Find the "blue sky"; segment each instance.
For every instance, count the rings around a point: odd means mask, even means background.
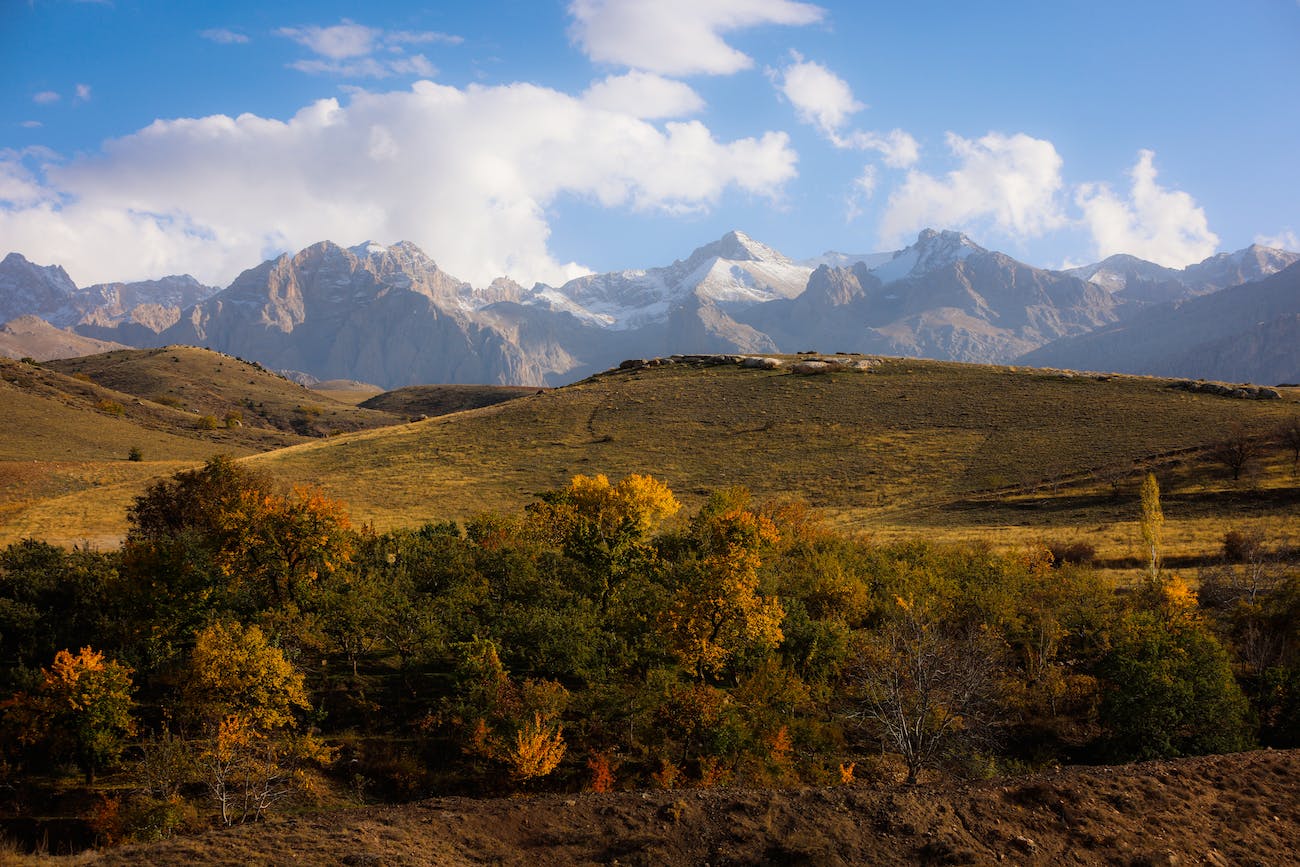
[[[480,284],[498,275],[556,283],[583,271],[666,264],[736,227],[794,257],[900,248],[925,226],[966,230],[976,241],[1040,266],[1079,264],[1121,251],[1177,266],[1256,242],[1300,248],[1300,4],[1294,0],[1186,0],[945,3],[764,0],[481,0],[471,3],[0,0],[0,248],[65,266],[79,283],[186,272],[220,286],[267,256],[317,241],[414,240],[453,274]]]

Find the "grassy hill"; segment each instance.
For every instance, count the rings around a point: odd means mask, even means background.
[[[360,408],[297,384],[249,362],[204,349],[184,346],[170,346],[158,349],[128,350],[49,362],[48,367],[71,376],[82,375],[99,384],[136,397],[223,421],[232,416],[243,426],[288,432],[304,436],[322,436],[388,425],[400,420],[390,413]]]
[[[682,365],[608,373],[572,386],[426,422],[304,445],[261,456],[254,461],[286,477],[315,483],[348,502],[355,515],[383,527],[523,506],[536,492],[563,485],[573,474],[650,472],[670,485],[689,506],[716,487],[743,483],[761,497],[804,497],[840,524],[890,537],[922,533],[1021,544],[1032,534],[1087,534],[1106,556],[1125,556],[1136,539],[1135,487],[1148,467],[1167,482],[1169,519],[1201,544],[1217,545],[1223,521],[1282,521],[1297,503],[1297,489],[1279,454],[1247,481],[1234,483],[1201,456],[1207,446],[1237,425],[1261,434],[1299,411],[1295,393],[1274,401],[1242,400],[1176,390],[1165,380],[1141,377],[1091,377],[1036,370],[892,359],[873,369],[802,377],[788,372]],[[1119,498],[1103,479],[1113,466],[1124,471]]]
[[[1216,550],[1225,528],[1263,527],[1275,537],[1300,503],[1289,460],[1276,450],[1235,482],[1203,456],[1208,446],[1237,425],[1261,435],[1300,412],[1294,391],[1277,400],[1244,400],[1171,388],[1168,380],[1121,376],[1096,377],[1040,370],[892,359],[872,369],[806,376],[779,370],[683,364],[603,374],[573,385],[416,423],[311,441],[249,458],[287,480],[317,484],[347,503],[354,517],[384,528],[522,507],[539,491],[561,486],[574,474],[649,472],[666,482],[690,508],[714,488],[743,483],[761,497],[803,497],[838,524],[889,539],[919,535],[1016,547],[1038,539],[1088,542],[1103,559],[1122,560],[1137,553],[1136,486],[1148,468],[1156,471],[1165,489],[1170,555],[1198,558]],[[36,516],[57,538],[77,538],[76,528],[50,509]]]
[[[397,416],[327,400],[254,366],[201,349],[174,347],[161,350],[130,350],[32,365],[0,357],[0,543],[31,536],[72,544],[85,541],[112,545],[122,533],[124,511],[131,498],[153,479],[169,475],[220,452],[244,456],[302,442],[321,429],[354,429],[398,422]],[[133,449],[141,460],[127,460]]]

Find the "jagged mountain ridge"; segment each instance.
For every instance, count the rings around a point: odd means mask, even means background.
[[[167,308],[152,321],[141,304],[122,317],[131,299],[118,287],[115,309],[79,322],[77,332],[142,347],[187,342],[254,359],[274,369],[301,371],[317,378],[367,380],[390,388],[419,382],[558,385],[616,364],[621,358],[697,352],[787,353],[810,348],[1006,363],[1045,344],[1113,325],[1140,309],[1123,288],[1108,292],[1106,278],[1119,265],[1148,283],[1176,277],[1201,284],[1271,269],[1297,255],[1259,247],[1217,256],[1177,273],[1131,257],[1106,260],[1085,274],[1037,269],[977,244],[958,232],[924,230],[912,245],[890,254],[851,255],[827,252],[815,271],[810,261],[798,262],[736,230],[666,267],[588,275],[553,288],[539,283],[529,290],[503,277],[480,289],[448,274],[414,244],[365,242],[347,249],[328,241],[268,261],[241,274],[228,288],[179,312]],[[0,279],[28,280],[27,295],[62,299],[72,283],[58,266],[34,266],[19,257],[0,270]]]
[[[25,316],[36,316],[58,328],[84,327],[86,336],[98,337],[94,330],[109,329],[107,340],[121,339],[113,330],[125,322],[156,333],[176,322],[182,310],[218,292],[219,288],[204,285],[190,275],[176,275],[148,281],[104,283],[79,288],[59,265],[40,266],[30,262],[20,254],[13,251],[0,262],[0,324]]]

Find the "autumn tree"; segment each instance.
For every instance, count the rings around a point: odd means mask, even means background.
[[[57,653],[51,666],[42,672],[43,680],[35,700],[45,737],[53,753],[71,757],[83,772],[88,783],[93,782],[97,771],[116,762],[121,755],[127,737],[134,733],[131,669],[89,647],[84,647],[75,655],[65,649]]]
[[[611,595],[630,571],[639,567],[654,551],[648,544],[649,533],[681,509],[669,487],[650,476],[633,474],[612,485],[604,474],[592,476],[575,475],[567,487],[549,493],[528,509],[531,522],[563,549],[566,555],[589,567],[595,581],[594,594],[598,607],[604,610]]]
[[[504,667],[493,642],[480,639],[459,646],[460,660],[457,674],[460,690],[454,713],[460,724],[462,741],[467,754],[488,760],[507,769],[511,781],[525,783],[548,775],[558,766],[566,751],[560,717],[569,699],[569,692],[556,681],[533,679],[515,680]]]
[[[1153,580],[1157,578],[1160,572],[1162,556],[1164,518],[1160,500],[1160,490],[1155,475],[1149,472],[1143,482],[1140,492],[1141,513],[1140,518],[1140,529],[1149,578]]]
[[[713,495],[692,520],[687,545],[674,570],[674,595],[662,618],[673,649],[682,665],[700,677],[718,674],[736,653],[752,648],[773,649],[783,638],[781,624],[785,611],[779,599],[760,593],[759,570],[763,548],[778,541],[777,529],[769,518],[749,508],[749,491],[737,488]]]
[[[286,729],[295,725],[295,712],[309,707],[303,675],[292,666],[279,649],[270,645],[262,631],[256,626],[245,627],[234,621],[217,621],[200,632],[191,653],[186,686],[190,706],[210,729],[231,715],[239,715],[256,729],[267,732]]]

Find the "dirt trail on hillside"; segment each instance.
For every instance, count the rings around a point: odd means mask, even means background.
[[[95,864],[232,864],[442,865],[527,864],[711,865],[968,864],[1282,865],[1300,863],[1300,751],[1262,751],[1110,768],[1075,768],[984,783],[878,787],[863,783],[839,788],[770,791],[722,790],[537,796],[502,799],[439,798],[412,804],[284,820],[103,853]]]

